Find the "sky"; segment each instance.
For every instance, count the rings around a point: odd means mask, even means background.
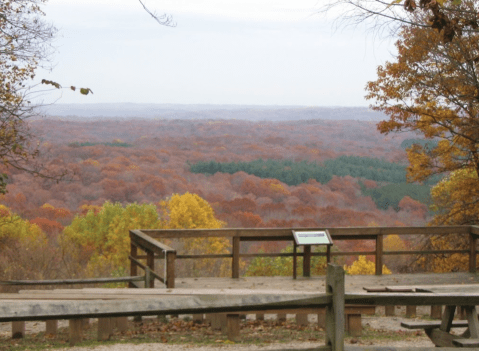
[[[46,14],[45,20],[54,24],[59,29],[54,44],[56,50],[52,57],[52,71],[39,70],[36,78],[52,80],[64,86],[89,87],[95,94],[86,96],[66,89],[42,96],[46,103],[115,103],[122,102],[143,103],[332,106],[368,106],[371,102],[364,99],[366,82],[376,79],[376,67],[393,58],[394,50],[393,40],[375,39],[374,33],[355,26],[337,28],[332,16],[317,14],[323,0],[143,0],[148,9],[158,14],[169,13],[177,24],[174,28],[159,26],[143,8],[138,0],[49,0],[43,9]]]

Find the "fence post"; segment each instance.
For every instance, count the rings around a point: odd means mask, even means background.
[[[168,251],[166,254],[167,274],[164,278],[166,281],[166,287],[169,288],[174,288],[175,286],[175,267],[176,251]]]
[[[310,272],[311,264],[311,245],[304,245],[303,250],[303,277],[309,277],[311,276]]]
[[[152,271],[154,272],[154,252],[152,251],[147,251],[147,263],[146,265],[149,269],[148,276],[149,274],[148,281],[148,286],[144,286],[150,288],[154,288],[154,276],[149,273]]]
[[[147,265],[145,268],[145,280],[144,287],[147,288],[152,288],[151,283],[151,278],[150,269]]]
[[[345,290],[344,270],[341,266],[330,264],[328,264],[326,282],[326,293],[332,294],[332,304],[327,306],[326,307],[326,336],[325,345],[331,347],[331,351],[343,351],[344,349],[345,302],[344,298]]]
[[[233,244],[232,251],[233,256],[232,261],[232,278],[239,278],[240,257],[240,237],[238,236],[234,236],[233,239],[232,246]]]
[[[130,233],[130,238],[131,242],[130,247],[130,256],[136,259],[138,256],[138,249],[134,242],[132,240],[131,235],[131,231]],[[132,260],[130,260],[130,276],[136,276],[138,275],[138,271],[136,263]],[[129,288],[135,288],[135,285],[132,283],[134,282],[129,282]]]
[[[375,270],[375,274],[378,275],[382,275],[383,257],[383,235],[379,233],[376,237],[376,257],[375,264],[376,262]]]
[[[470,240],[469,246],[470,244],[469,263],[469,272],[474,273],[476,272],[476,267],[477,251],[476,247],[477,243],[477,237],[471,233],[470,234]]]

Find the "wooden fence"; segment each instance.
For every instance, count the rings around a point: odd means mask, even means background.
[[[429,227],[358,227],[336,228],[294,228],[250,229],[196,229],[130,230],[131,248],[131,276],[136,276],[138,267],[144,269],[149,268],[151,272],[151,281],[158,279],[169,288],[175,288],[175,259],[232,258],[232,278],[239,278],[240,259],[255,257],[294,257],[294,263],[298,256],[303,258],[303,276],[309,277],[311,270],[311,256],[326,256],[329,263],[330,257],[339,256],[373,255],[375,259],[375,274],[381,276],[384,256],[391,255],[455,254],[456,253],[469,255],[469,272],[476,272],[477,241],[479,234],[479,226],[433,226]],[[321,252],[312,252],[310,246],[304,246],[303,252],[296,252],[296,245],[293,253],[261,253],[251,254],[241,253],[241,242],[256,241],[285,241],[294,242],[292,231],[311,231],[328,229],[334,242],[344,240],[375,240],[375,251]],[[383,237],[391,234],[424,236],[435,235],[461,234],[469,237],[469,248],[460,250],[420,250],[384,251]],[[229,238],[232,243],[232,252],[228,254],[177,255],[176,250],[158,241],[167,238],[198,238],[205,237]],[[163,276],[158,272],[154,272],[154,259],[166,259],[166,268]],[[139,255],[138,249],[142,250],[147,255]],[[140,261],[146,259],[146,263]],[[134,287],[134,283],[129,283]]]

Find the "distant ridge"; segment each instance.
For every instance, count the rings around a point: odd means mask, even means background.
[[[41,111],[48,116],[90,118],[139,118],[186,119],[232,119],[256,121],[277,121],[323,119],[328,120],[346,120],[379,121],[388,118],[383,114],[364,107],[330,107],[286,106],[240,105],[210,105],[194,104],[190,105],[172,104],[147,104],[125,103],[99,103],[97,104],[57,104],[43,107]]]

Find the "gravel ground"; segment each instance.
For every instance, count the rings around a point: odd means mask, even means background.
[[[104,346],[90,347],[72,347],[56,350],[75,351],[85,351],[89,350],[102,351],[112,350],[119,351],[170,351],[174,350],[203,351],[212,350],[210,351],[227,350],[235,351],[250,350],[292,350],[318,347],[324,344],[322,342],[296,342],[266,345],[262,346],[234,344],[222,344],[198,347],[194,345],[170,345],[161,343],[153,344],[120,344]],[[363,327],[378,330],[404,331],[408,330],[400,327],[401,320],[412,320],[405,318],[405,307],[396,307],[396,316],[392,317],[384,317],[384,307],[377,307],[377,315],[373,316],[363,316],[362,321]],[[354,346],[379,346],[400,347],[434,347],[427,336],[424,335],[420,337],[409,338],[405,336],[405,340],[395,341],[380,340],[363,342],[360,338],[346,338],[346,344]],[[26,334],[45,331],[45,323],[41,322],[26,322]],[[11,323],[0,323],[0,334],[6,336],[11,336]],[[418,307],[418,316],[429,314],[429,307]],[[59,321],[59,328],[68,326],[68,321]],[[312,324],[317,321],[315,315],[310,315],[309,319]],[[265,318],[275,318],[275,315],[266,315]],[[248,315],[248,318],[255,319],[254,315]],[[289,318],[295,315],[288,315]]]

